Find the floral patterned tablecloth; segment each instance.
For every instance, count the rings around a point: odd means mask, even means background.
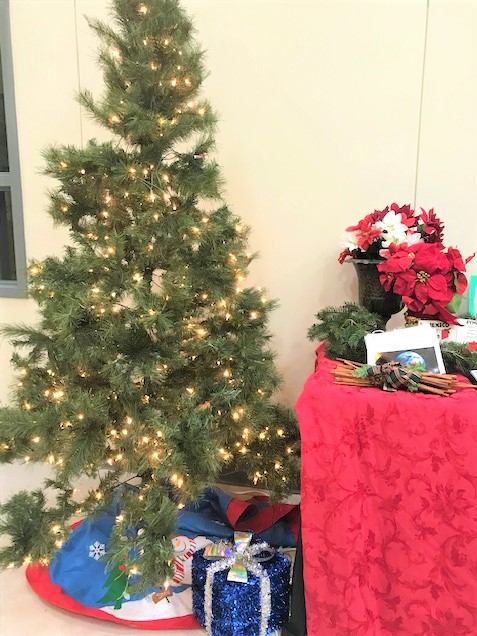
[[[389,393],[374,389],[333,385],[330,369],[335,365],[319,351],[316,371],[307,381],[297,404],[302,440],[302,524],[308,636],[444,636],[477,635],[477,390],[465,389],[448,398],[407,392]]]

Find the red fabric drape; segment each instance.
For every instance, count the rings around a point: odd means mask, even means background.
[[[308,636],[477,636],[477,390],[465,389],[448,398],[403,392],[387,393],[377,389],[333,385],[330,369],[335,365],[320,352],[317,369],[307,382],[297,404],[302,440],[302,524]]]

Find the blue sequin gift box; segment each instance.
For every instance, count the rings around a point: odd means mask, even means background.
[[[231,569],[230,559],[222,562],[204,557],[204,550],[194,553],[192,568],[192,588],[193,614],[200,624],[205,627],[209,636],[264,636],[281,629],[288,619],[289,613],[290,571],[290,561],[280,553],[275,553],[262,561],[258,552],[256,562],[254,557],[245,560],[246,582],[229,581]]]

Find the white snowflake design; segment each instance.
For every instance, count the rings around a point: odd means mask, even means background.
[[[97,541],[95,543],[89,546],[89,557],[94,558],[97,562],[105,553],[105,544],[104,544]]]

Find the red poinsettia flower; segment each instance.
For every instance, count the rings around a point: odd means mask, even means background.
[[[427,212],[421,207],[420,224],[424,224],[421,230],[424,234],[424,240],[429,243],[438,243],[442,244],[444,233],[444,225],[440,219],[435,215],[433,207]]]
[[[382,210],[376,210],[372,213],[368,215],[367,216],[372,223],[375,223],[379,221],[382,221],[386,215],[390,210],[389,206],[387,206]]]
[[[361,220],[356,226],[351,226],[346,229],[347,233],[352,231],[356,233],[357,245],[362,251],[366,251],[371,245],[381,234],[381,230],[374,227],[367,217]]]
[[[338,260],[340,264],[343,264],[348,256],[351,256],[352,254],[349,248],[345,248],[340,254]]]
[[[467,263],[474,258],[475,254],[472,255],[464,261],[462,256],[459,250],[455,248],[449,247],[446,254],[455,278],[455,283],[456,293],[459,295],[463,294],[467,288],[468,282],[465,273]]]
[[[453,281],[449,281],[448,275],[452,270],[452,263],[442,251],[437,244],[419,243],[410,246],[402,245],[393,247],[393,254],[377,267],[381,273],[380,280],[386,290],[391,290],[402,296],[411,314],[425,316],[437,316],[444,320],[455,323],[456,319],[445,308],[454,296],[455,290]]]

